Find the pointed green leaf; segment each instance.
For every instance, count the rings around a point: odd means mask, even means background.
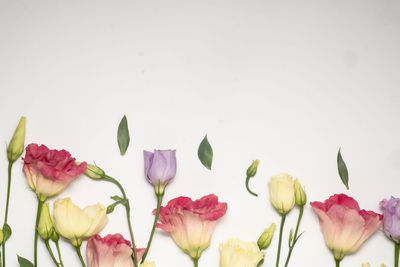
[[[19,264],[20,264],[20,267],[34,267],[34,265],[28,260],[24,258],[17,255]]]
[[[340,149],[339,149],[337,157],[337,163],[339,175],[343,183],[346,187],[348,189],[349,189],[348,180],[348,171],[345,163],[341,155]]]
[[[129,133],[128,125],[126,116],[124,114],[124,116],[121,121],[118,128],[118,143],[121,155],[124,155],[126,152],[129,145],[130,140]]]
[[[213,157],[213,151],[211,146],[209,143],[206,135],[200,144],[199,148],[198,149],[198,157],[203,165],[208,169],[211,170],[211,168]]]
[[[3,230],[3,236],[4,242],[8,240],[10,237],[12,233],[11,227],[7,224],[4,224],[3,227],[2,232]]]

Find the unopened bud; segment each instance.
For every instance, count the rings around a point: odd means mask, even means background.
[[[3,241],[3,232],[1,228],[0,230],[0,243],[4,242]]]
[[[259,238],[257,242],[258,246],[261,249],[259,250],[264,250],[268,248],[272,240],[274,234],[275,228],[276,227],[275,223],[272,223],[269,228],[265,229],[261,236]]]
[[[50,204],[46,203],[42,206],[42,208],[39,221],[38,229],[37,229],[39,234],[43,240],[47,240],[52,237],[51,236],[54,230],[49,211],[49,205]]]
[[[295,179],[294,183],[295,195],[295,201],[296,205],[300,206],[304,206],[305,205],[307,201],[307,197],[305,192],[301,186],[298,180],[299,179]]]
[[[7,148],[7,156],[9,161],[12,162],[16,161],[22,154],[24,150],[25,132],[25,122],[26,118],[22,116],[11,140]]]
[[[248,168],[246,173],[247,177],[254,177],[256,175],[259,162],[259,160],[254,160],[256,161],[253,161],[249,168]]]
[[[54,228],[53,227],[53,231],[51,237],[51,238],[54,242],[58,242],[59,238],[59,234],[56,232]]]
[[[85,171],[85,174],[89,177],[96,180],[101,179],[104,177],[105,173],[101,168],[96,165],[91,164],[87,164],[87,167]]]

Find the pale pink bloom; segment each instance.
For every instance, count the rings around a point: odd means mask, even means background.
[[[311,202],[310,204],[318,216],[321,229],[326,243],[329,249],[331,249],[336,260],[341,260],[346,255],[357,251],[367,238],[368,239],[381,225],[382,217],[383,216],[372,211],[361,210],[356,200],[344,194],[337,194],[322,202]]]
[[[186,253],[192,258],[196,259],[200,258],[202,251],[208,247],[210,243],[212,234],[214,230],[217,220],[225,214],[227,209],[227,204],[222,202],[218,202],[218,197],[212,194],[202,197],[201,199],[194,201],[187,197],[180,197],[170,200],[166,207],[161,207],[159,220],[162,222],[156,226],[168,232],[169,232],[176,244]]]

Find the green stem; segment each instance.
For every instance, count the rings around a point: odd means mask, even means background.
[[[158,221],[161,205],[162,203],[163,195],[157,195],[157,207],[155,216],[152,229],[147,246],[145,251],[142,257],[141,263],[143,263],[144,262],[150,248],[151,244],[155,231],[156,226]]]
[[[13,161],[9,161],[8,168],[8,180],[7,195],[6,202],[5,215],[4,219],[3,228],[4,230],[4,226],[7,224],[8,214],[9,204],[11,185],[11,175],[12,167],[14,162]],[[6,266],[5,253],[5,246],[6,240],[4,239],[2,243],[2,253],[3,259],[2,257],[3,265],[4,267]]]
[[[42,207],[44,203],[45,202],[39,199],[38,200],[38,205],[36,218],[35,229],[34,249],[34,266],[37,267],[37,252],[38,234],[38,226],[40,218]]]
[[[137,253],[132,226],[130,216],[130,208],[129,201],[126,196],[126,194],[121,184],[114,178],[104,174],[103,179],[116,185],[120,190],[124,200],[125,200],[125,204],[124,204],[126,211],[127,220],[130,233],[131,240],[133,249],[134,265],[134,266],[138,266],[138,260]]]
[[[59,267],[59,264],[56,259],[49,244],[49,242],[50,241],[46,240],[44,241],[47,249],[53,261],[57,267]]]
[[[197,258],[192,258],[194,265],[194,267],[198,267],[198,263],[199,259]]]
[[[86,267],[86,265],[81,254],[80,248],[80,244],[79,246],[76,246],[75,248],[81,262],[82,266],[82,267]]]
[[[339,260],[335,259],[336,265],[336,267],[340,267],[340,261],[342,260]]]
[[[247,191],[254,196],[258,197],[258,195],[252,191],[249,187],[249,181],[251,177],[249,176],[247,176],[245,183]]]
[[[283,228],[286,217],[286,214],[282,214],[281,217],[280,231],[279,236],[278,248],[276,262],[276,267],[280,266],[279,265],[280,252],[281,250],[282,236]]]
[[[58,256],[60,265],[62,267],[64,267],[61,255],[61,253],[59,245],[59,241],[57,241],[59,240],[55,241],[57,249]]]
[[[300,206],[299,209],[299,214],[296,227],[295,232],[293,239],[293,243],[291,245],[290,243],[288,255],[285,263],[285,267],[287,267],[289,263],[290,258],[294,247],[297,241],[297,236],[300,223],[301,220],[303,215],[304,207],[305,206]]]
[[[399,265],[399,255],[400,247],[400,243],[395,242],[395,267],[398,267]]]

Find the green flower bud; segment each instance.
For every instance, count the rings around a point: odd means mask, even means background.
[[[305,192],[301,186],[298,180],[299,179],[295,179],[294,183],[295,195],[295,201],[296,205],[300,206],[304,206],[305,205],[307,201],[307,197]]]
[[[58,242],[59,238],[59,234],[56,232],[54,228],[53,227],[53,231],[51,237],[51,238],[54,242]]]
[[[96,180],[101,179],[104,177],[105,173],[101,168],[96,165],[91,164],[87,164],[87,168],[86,169],[85,174],[89,177]]]
[[[25,132],[25,122],[26,118],[22,116],[17,127],[11,140],[7,148],[7,156],[9,161],[12,162],[16,161],[22,154],[24,150]]]
[[[48,203],[44,203],[44,204],[42,207],[42,208],[39,221],[38,229],[37,229],[39,234],[43,240],[47,240],[52,237],[51,236],[54,231],[53,225],[51,219],[49,211],[49,205]]]
[[[272,223],[269,228],[265,229],[263,233],[259,238],[257,242],[258,246],[261,249],[259,250],[264,250],[268,248],[272,240],[276,226],[275,223]]]
[[[1,228],[0,230],[0,243],[4,242],[3,241],[3,232]]]
[[[259,160],[254,160],[256,161],[253,161],[249,168],[248,168],[246,173],[247,175],[247,177],[254,177],[256,174],[259,162]]]

